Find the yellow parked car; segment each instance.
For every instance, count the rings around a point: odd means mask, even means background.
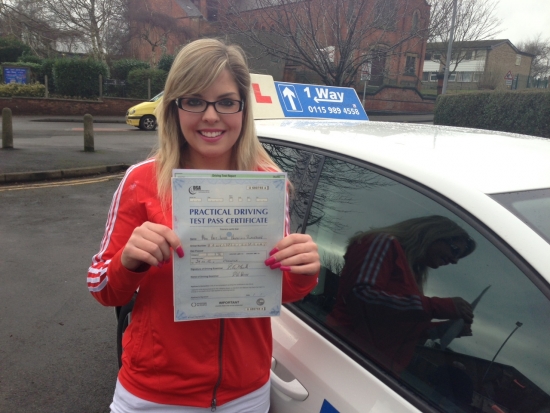
[[[130,108],[126,114],[126,123],[144,130],[152,131],[156,129],[157,125],[156,119],[154,112],[158,104],[160,103],[163,93],[163,91],[150,100],[139,104]]]

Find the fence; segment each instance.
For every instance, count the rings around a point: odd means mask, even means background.
[[[549,87],[549,77],[543,78],[535,78],[531,76],[523,75],[518,75],[513,78],[511,88],[513,90],[529,88],[545,89]]]

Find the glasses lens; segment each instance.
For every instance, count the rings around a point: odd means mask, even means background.
[[[207,103],[203,100],[202,99],[190,98],[182,98],[180,99],[179,100],[179,105],[181,109],[191,112],[203,112],[206,108]]]
[[[216,111],[220,113],[229,114],[236,113],[240,111],[241,109],[241,102],[239,101],[227,99],[223,99],[214,103]]]

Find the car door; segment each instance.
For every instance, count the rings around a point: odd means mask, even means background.
[[[293,185],[291,216],[292,231],[309,233],[318,244],[322,266],[318,286],[302,301],[285,306],[281,316],[272,320],[274,340],[272,376],[272,412],[346,412],[524,412],[541,413],[550,411],[550,294],[548,286],[516,253],[472,216],[441,196],[405,178],[360,161],[324,152],[264,139],[264,145],[275,161],[288,173]],[[395,291],[378,290],[378,300],[341,300],[349,276],[344,269],[353,268],[354,259],[367,261],[367,257],[357,258],[349,251],[355,239],[364,240],[376,228],[400,228],[403,222],[415,219],[423,222],[434,218],[460,228],[472,239],[473,251],[453,265],[443,265],[429,271],[421,285],[422,295],[435,302],[448,303],[451,298],[459,297],[475,305],[471,336],[462,326],[459,333],[453,333],[457,323],[446,319],[420,320],[393,308],[389,310],[378,302],[395,300]],[[343,309],[348,312],[348,318],[337,315]]]

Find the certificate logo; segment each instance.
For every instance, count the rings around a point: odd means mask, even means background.
[[[198,193],[209,193],[209,190],[203,190],[200,185],[189,186],[189,193],[192,195],[194,195]]]
[[[258,306],[262,306],[265,302],[266,301],[262,298],[259,298],[256,302],[256,303]]]

